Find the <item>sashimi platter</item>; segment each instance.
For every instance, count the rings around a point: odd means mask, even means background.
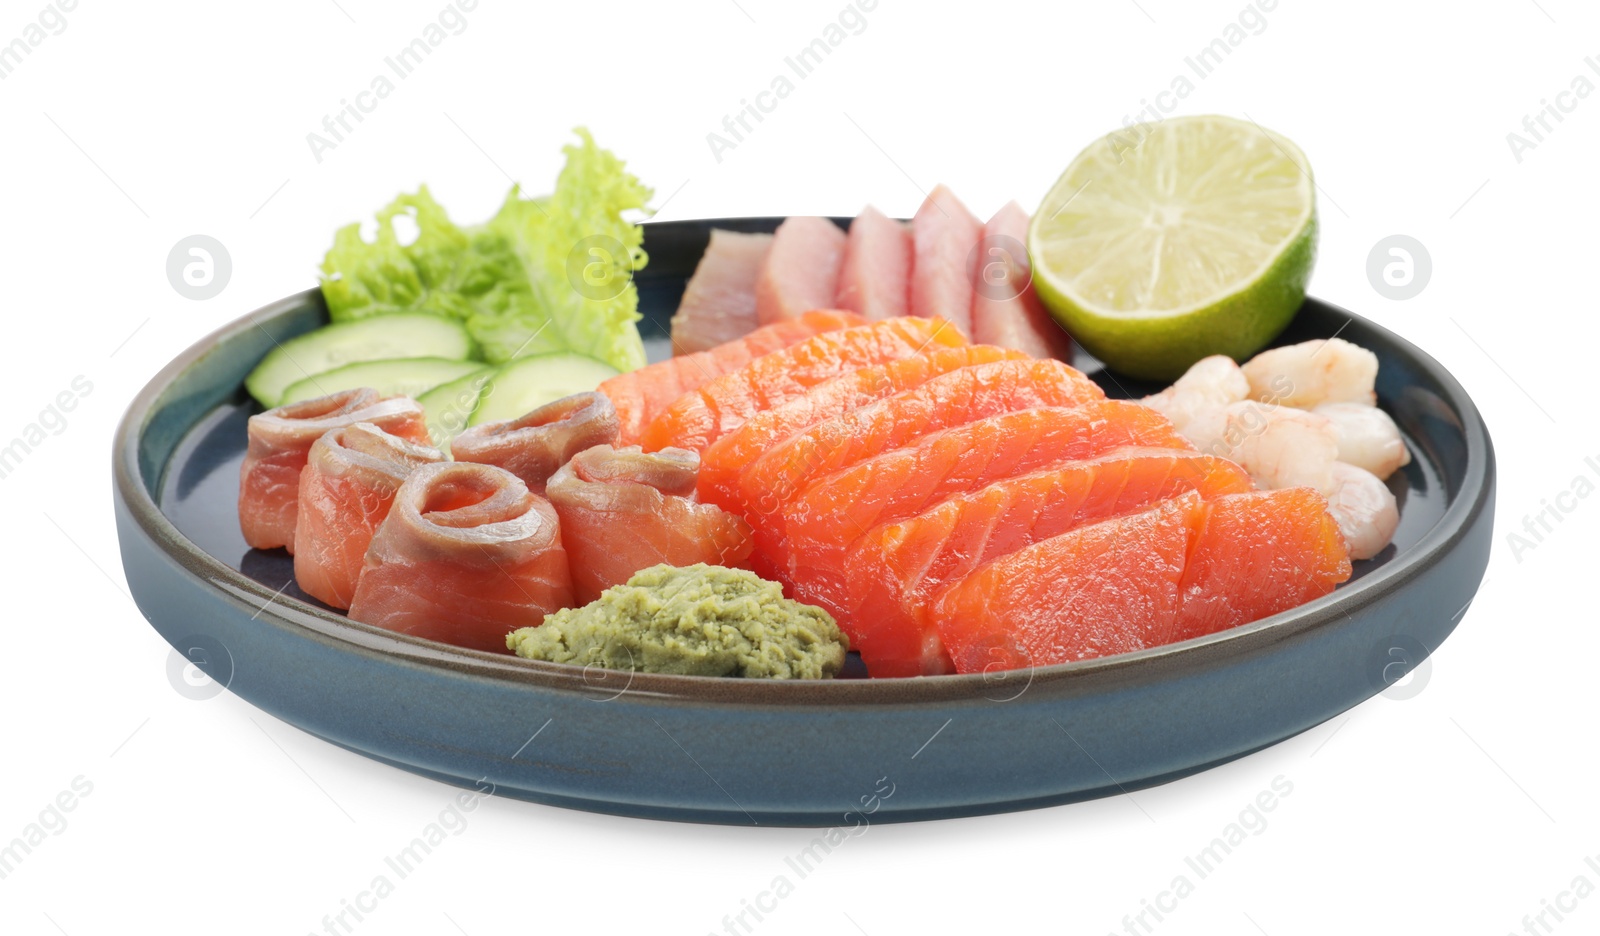
[[[201,341],[157,376],[128,410],[115,449],[119,534],[134,599],[177,656],[241,698],[331,742],[426,776],[534,801],[637,816],[746,824],[828,825],[969,815],[1127,793],[1248,754],[1308,730],[1371,696],[1421,690],[1429,656],[1460,621],[1484,573],[1491,534],[1494,468],[1489,437],[1468,395],[1435,360],[1378,325],[1305,295],[1317,254],[1318,215],[1310,162],[1291,140],[1246,120],[1190,116],[1118,131],[1089,144],[1036,205],[969,206],[940,184],[903,220],[867,205],[855,216],[651,221],[651,190],[581,128],[549,196],[513,190],[489,221],[460,224],[423,188],[334,233],[316,288],[256,311]]]

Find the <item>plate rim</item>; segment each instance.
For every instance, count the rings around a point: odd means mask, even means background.
[[[146,486],[139,463],[139,446],[159,400],[179,377],[225,341],[277,317],[322,300],[319,286],[271,302],[208,333],[162,367],[133,398],[118,424],[113,443],[113,490],[138,526],[165,555],[201,583],[246,608],[254,608],[258,620],[298,636],[391,663],[417,665],[528,688],[591,696],[625,681],[625,690],[635,699],[767,707],[831,705],[871,706],[985,700],[1026,673],[1026,686],[1055,684],[1055,692],[1071,695],[1135,686],[1184,670],[1250,654],[1333,623],[1401,588],[1460,543],[1493,497],[1493,444],[1479,411],[1460,383],[1431,355],[1377,323],[1312,296],[1305,298],[1379,333],[1402,350],[1445,391],[1446,401],[1460,418],[1468,458],[1461,489],[1435,525],[1411,548],[1338,591],[1270,617],[1206,636],[1112,656],[996,673],[843,680],[744,680],[716,677],[614,672],[507,656],[451,646],[366,625],[275,592],[195,545],[165,516]],[[691,219],[681,223],[704,226],[720,219]]]

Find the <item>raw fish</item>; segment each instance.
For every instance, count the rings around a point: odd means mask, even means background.
[[[452,456],[459,461],[498,465],[519,477],[535,494],[543,494],[549,477],[575,454],[593,446],[616,442],[618,435],[618,417],[614,406],[603,393],[591,391],[563,398],[544,405],[515,420],[481,424],[464,430],[452,442]]]

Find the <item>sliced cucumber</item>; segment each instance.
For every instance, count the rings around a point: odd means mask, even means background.
[[[355,388],[368,387],[377,390],[381,396],[402,395],[416,397],[438,386],[484,370],[486,365],[477,362],[428,357],[418,357],[359,362],[336,368],[296,382],[285,389],[279,406]]]
[[[281,405],[289,385],[351,363],[386,359],[426,357],[463,360],[471,356],[475,346],[464,326],[452,320],[428,314],[399,313],[331,324],[283,342],[268,353],[244,381],[247,389],[258,402],[269,408]]]
[[[435,446],[448,452],[450,441],[467,426],[477,407],[483,388],[493,379],[496,369],[487,366],[471,374],[440,385],[415,398],[423,407],[428,428]]]
[[[620,373],[614,367],[595,359],[572,353],[553,353],[518,359],[501,367],[484,388],[469,425],[517,418],[544,404],[576,393],[595,390],[601,382]]]

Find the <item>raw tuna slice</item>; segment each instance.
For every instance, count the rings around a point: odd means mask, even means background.
[[[858,316],[842,310],[820,310],[806,313],[799,318],[762,327],[743,337],[702,352],[674,357],[607,380],[597,388],[610,399],[618,412],[620,445],[636,444],[645,426],[682,395],[723,374],[744,366],[753,360],[824,332],[864,324]]]
[[[636,446],[619,449],[601,444],[578,454],[551,477],[547,493],[559,516],[570,561],[577,603],[585,604],[598,598],[603,589],[626,582],[637,571],[662,563],[679,567],[700,563],[741,568],[752,551],[750,528],[744,520],[712,504],[697,503],[694,495],[700,456],[691,451],[670,448],[647,454]]]
[[[671,337],[674,355],[684,355],[702,351],[746,335],[757,327],[756,282],[773,240],[770,234],[743,233],[713,229],[706,249],[687,284],[679,306],[671,321]]]
[[[857,313],[867,320],[879,320],[908,315],[909,290],[912,256],[912,242],[910,233],[905,226],[869,206],[852,221],[847,238],[847,244],[834,305]]]
[[[505,636],[514,629],[542,624],[545,614],[573,605],[572,580],[555,510],[513,474],[495,466],[445,461],[416,468],[399,488],[390,512],[372,539],[348,618],[401,633],[491,652],[506,653]]]
[[[992,217],[984,228],[978,263],[972,309],[973,341],[1021,350],[1035,357],[1071,360],[1072,345],[1067,333],[1051,316],[1040,301],[1031,283],[1031,273],[1025,247],[1029,220],[1027,213],[1013,200]]]
[[[238,509],[241,530],[248,545],[260,549],[283,547],[293,550],[300,476],[313,443],[329,430],[366,421],[409,441],[425,445],[431,443],[421,405],[406,397],[381,398],[371,388],[358,388],[284,406],[251,417],[248,421],[248,446],[242,468]]]
[[[756,284],[757,321],[763,325],[795,318],[809,310],[832,308],[846,245],[846,234],[830,220],[818,217],[797,216],[786,219],[775,231],[773,241]]]
[[[932,191],[913,218],[912,227],[914,255],[909,294],[911,315],[945,318],[955,324],[964,335],[972,336],[972,307],[975,252],[983,232],[983,226],[945,186],[939,185]]]
[[[1180,585],[1190,540],[1205,510],[1200,495],[1190,491],[1144,512],[1084,526],[1039,542],[984,565],[942,593],[928,612],[958,672],[975,673],[1057,664],[1141,649],[1157,644],[1169,634],[1180,603]]]
[[[922,657],[939,634],[924,613],[938,594],[986,562],[1086,524],[1147,509],[1175,495],[1193,490],[1207,500],[1254,489],[1248,475],[1237,465],[1223,458],[1178,450],[1128,448],[1091,459],[1005,479],[967,493],[958,494],[914,516],[874,527],[852,544],[846,564],[849,587],[844,593],[849,607],[835,614],[865,658]]]
[[[452,443],[452,456],[459,461],[498,465],[512,472],[536,494],[544,494],[548,479],[574,455],[593,446],[616,442],[618,435],[618,420],[615,407],[603,393],[591,391],[563,398],[537,408],[519,419],[481,424],[467,429],[455,437]]]
[[[1288,488],[1236,494],[1209,503],[1182,578],[1182,605],[1171,633],[1161,642],[1171,642],[1201,636],[1267,617],[1325,595],[1353,573],[1344,540],[1323,496],[1310,488]]]
[[[445,460],[440,450],[411,442],[366,422],[328,431],[311,447],[306,467],[301,471],[295,532],[294,567],[296,581],[302,590],[332,607],[348,609],[363,568],[364,557],[376,529],[387,516],[397,490],[411,471],[422,465]]]
[[[810,388],[855,369],[918,356],[942,346],[964,346],[968,342],[944,320],[905,317],[824,333],[758,359],[742,368],[723,375],[680,398],[646,428],[639,442],[648,452],[671,446],[699,451],[745,422],[750,416],[803,395]]]

